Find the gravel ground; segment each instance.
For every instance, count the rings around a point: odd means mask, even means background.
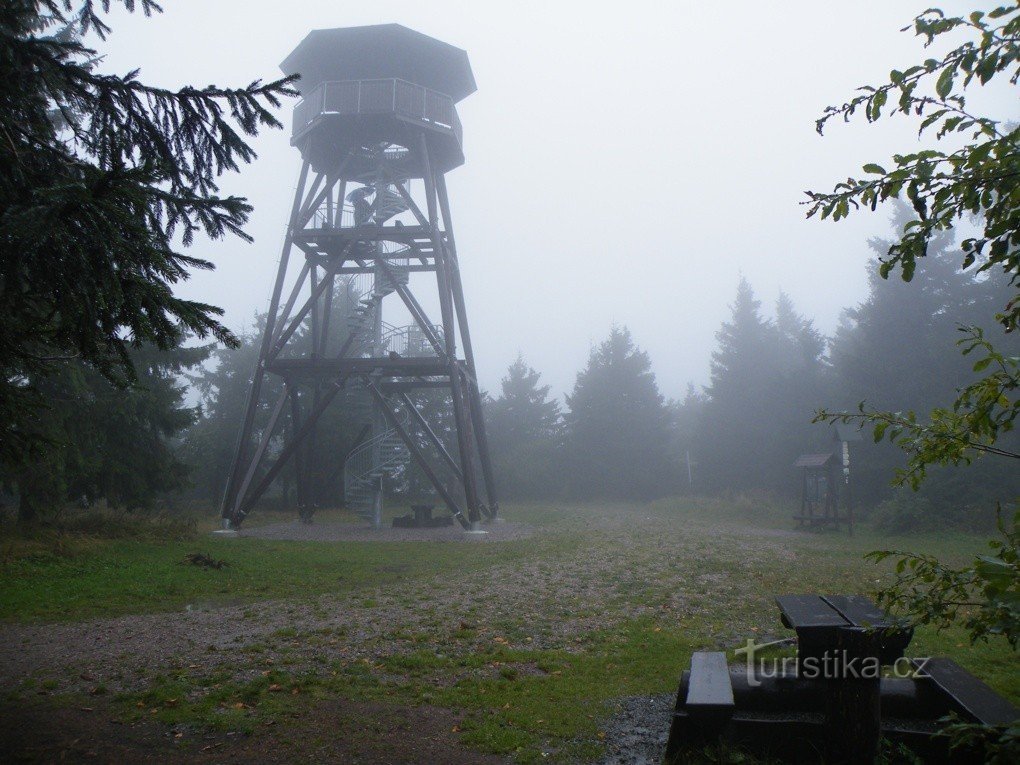
[[[377,529],[361,524],[329,522],[306,524],[296,522],[271,524],[241,529],[238,536],[279,540],[313,541],[399,542],[404,541],[479,542],[496,542],[523,539],[533,535],[535,529],[529,525],[499,520],[493,523],[483,525],[484,534],[466,533],[459,524],[436,528],[395,528],[387,526]]]
[[[0,688],[16,689],[32,677],[35,689],[45,682],[45,694],[137,692],[150,686],[156,674],[171,671],[198,676],[220,671],[243,683],[258,677],[274,666],[285,666],[289,672],[325,672],[329,666],[361,664],[380,674],[382,658],[428,651],[440,654],[491,650],[494,643],[512,649],[582,652],[589,633],[635,618],[667,619],[670,623],[706,618],[736,603],[746,609],[749,593],[734,580],[751,581],[764,565],[793,564],[797,556],[782,537],[765,538],[752,529],[674,524],[669,518],[607,512],[580,515],[586,544],[574,548],[547,532],[534,536],[536,550],[549,549],[549,556],[529,554],[473,572],[469,582],[430,577],[331,593],[314,599],[250,603],[194,602],[182,611],[63,623],[0,623]],[[607,709],[605,765],[657,763],[668,731],[670,696],[625,698]],[[244,530],[250,537],[343,540],[453,539],[491,542],[531,535],[531,527],[510,522],[489,526],[490,535],[470,536],[455,528],[431,530],[372,529],[339,523],[269,525]],[[723,646],[739,643],[731,625],[715,622],[710,639]],[[451,684],[466,674],[479,677],[497,676],[499,669],[487,666],[443,676]]]
[[[659,765],[664,755],[673,705],[675,701],[675,692],[650,696],[637,696],[620,699],[614,703],[615,713],[602,725],[606,735],[606,753],[597,765]]]

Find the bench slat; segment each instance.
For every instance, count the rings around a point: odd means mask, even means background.
[[[784,595],[775,597],[775,601],[781,612],[782,620],[787,627],[798,630],[806,628],[828,628],[848,626],[849,622],[844,618],[819,595]]]
[[[690,678],[686,702],[688,712],[692,707],[722,710],[734,707],[734,697],[725,652],[695,652],[692,656]]]
[[[918,659],[913,660],[914,665],[920,672],[921,676],[928,676],[932,682],[948,695],[959,709],[984,725],[1008,725],[1020,718],[1020,710],[950,658],[931,658],[926,661]]]
[[[899,626],[896,621],[880,608],[875,603],[865,596],[825,595],[823,599],[851,623],[857,626],[881,628]]]

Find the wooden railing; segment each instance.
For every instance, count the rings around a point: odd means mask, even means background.
[[[350,115],[375,114],[393,114],[416,120],[435,128],[450,130],[461,143],[463,131],[451,96],[399,79],[378,79],[373,80],[331,81],[322,83],[304,97],[295,107],[292,137],[297,138],[315,119],[324,114]]]

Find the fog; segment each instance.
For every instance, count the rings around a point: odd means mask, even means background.
[[[140,67],[144,81],[173,88],[185,84],[239,85],[280,77],[277,65],[311,29],[397,22],[467,50],[479,90],[457,106],[465,131],[466,164],[447,176],[481,386],[491,391],[519,351],[558,395],[569,391],[593,344],[605,338],[614,322],[629,327],[637,344],[650,353],[662,394],[679,398],[688,383],[705,384],[718,326],[728,315],[740,275],[747,277],[768,310],[782,288],[824,333],[835,328],[841,310],[866,294],[867,238],[888,232],[887,216],[862,214],[840,224],[804,220],[804,189],[825,189],[863,165],[917,145],[916,126],[906,120],[831,126],[824,138],[816,134],[813,122],[827,104],[841,103],[861,84],[882,79],[892,66],[904,67],[926,56],[912,32],[897,33],[925,3],[630,3],[626,4],[558,3],[381,2],[358,4],[301,0],[290,3],[249,0],[173,0],[157,18],[114,11],[102,69],[121,73]],[[265,131],[253,141],[259,160],[222,180],[223,192],[247,196],[256,208],[247,229],[256,241],[199,241],[193,253],[216,263],[216,271],[196,273],[178,294],[222,306],[228,327],[241,329],[266,308],[300,164],[299,152],[289,145],[291,101],[278,112],[285,130]],[[1018,114],[1009,93],[974,94],[980,111],[1000,118]],[[962,3],[945,3],[947,13],[967,10]]]

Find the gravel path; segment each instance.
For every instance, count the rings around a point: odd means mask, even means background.
[[[672,709],[675,701],[675,692],[650,696],[637,696],[620,699],[613,706],[616,711],[602,726],[606,735],[606,753],[598,765],[660,765],[665,752]]]

